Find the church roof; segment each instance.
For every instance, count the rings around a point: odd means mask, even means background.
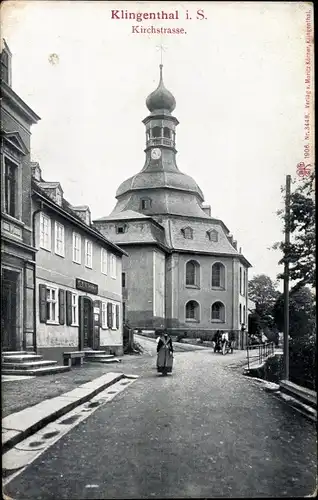
[[[174,97],[170,91],[166,89],[163,82],[162,71],[163,66],[161,63],[160,68],[160,80],[158,86],[155,91],[154,91],[148,96],[146,100],[146,104],[150,112],[156,112],[154,111],[164,110],[170,113],[174,110],[176,106],[176,102]]]
[[[193,178],[177,170],[173,172],[148,170],[150,171],[142,171],[124,181],[117,190],[116,197],[118,197],[128,192],[128,191],[159,188],[168,188],[195,193],[203,202],[204,198],[203,193]]]
[[[94,222],[108,221],[113,220],[144,219],[150,219],[150,217],[148,216],[132,210],[126,210],[119,213],[113,214],[97,219],[94,220]]]

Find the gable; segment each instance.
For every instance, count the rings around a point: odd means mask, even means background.
[[[12,148],[17,152],[23,155],[25,155],[29,153],[29,152],[23,141],[19,132],[8,132],[4,131],[3,134],[3,138],[7,145]]]

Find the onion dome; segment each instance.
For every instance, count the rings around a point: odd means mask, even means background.
[[[162,72],[163,65],[160,63],[160,79],[159,84],[156,90],[149,95],[146,100],[146,104],[150,112],[153,112],[157,110],[165,110],[171,113],[175,109],[176,105],[175,99],[171,92],[165,88],[163,81]]]

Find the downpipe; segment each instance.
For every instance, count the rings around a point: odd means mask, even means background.
[[[33,344],[36,355],[37,353],[37,303],[36,274],[36,264],[34,265],[33,274],[34,291],[33,298],[34,319],[33,334]],[[36,215],[43,211],[43,204],[41,201],[40,207],[42,208],[36,209],[32,215],[32,229],[33,247],[36,248],[35,222]],[[35,256],[35,260],[36,262],[36,258]]]

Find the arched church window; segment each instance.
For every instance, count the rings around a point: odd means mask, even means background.
[[[196,301],[192,300],[188,302],[187,302],[186,306],[185,317],[186,321],[200,321],[200,314],[199,305]]]
[[[152,137],[156,138],[161,137],[161,128],[157,126],[152,129]]]
[[[148,130],[146,133],[146,140],[149,141],[150,139],[150,133]]]
[[[246,307],[244,304],[243,309],[243,317],[242,320],[243,318],[243,323],[246,323]]]
[[[181,229],[183,235],[185,239],[193,239],[193,232],[192,228],[188,227]]]
[[[200,265],[195,261],[192,260],[186,263],[186,286],[192,286],[199,287],[200,275]]]
[[[167,138],[171,138],[171,133],[169,128],[168,127],[164,127],[163,132],[164,137]]]
[[[243,321],[244,322],[243,320],[242,322],[242,306],[243,305],[239,304],[239,321],[241,325]]]
[[[214,263],[212,267],[212,288],[220,288],[225,289],[225,268],[223,264],[221,263]]]
[[[223,303],[221,302],[216,302],[212,304],[211,313],[211,320],[214,322],[225,322],[225,308]]]

